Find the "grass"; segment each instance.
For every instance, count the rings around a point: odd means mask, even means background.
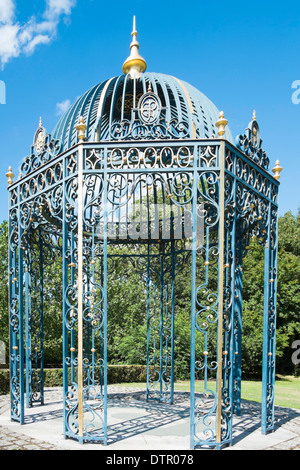
[[[276,377],[275,388],[275,405],[291,408],[300,409],[300,377],[286,376]],[[247,380],[242,380],[242,399],[261,403],[261,395],[262,385],[261,381]],[[189,391],[189,381],[179,381],[175,383],[175,390],[180,391]],[[131,383],[125,384],[122,386],[147,388],[145,383]],[[201,382],[196,382],[196,392],[202,391]]]

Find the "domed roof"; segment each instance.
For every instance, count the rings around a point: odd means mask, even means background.
[[[52,138],[61,141],[61,151],[67,150],[78,142],[78,136],[76,128],[82,115],[87,128],[86,141],[94,141],[170,139],[207,139],[217,135],[217,129],[215,125],[219,118],[219,111],[213,103],[202,93],[190,84],[169,75],[148,72],[133,80],[129,75],[121,75],[105,81],[93,87],[80,97],[61,118],[52,133]],[[158,97],[159,108],[159,119],[148,128],[139,118],[139,105],[143,96],[147,94]],[[227,126],[224,138],[234,143],[230,132]]]

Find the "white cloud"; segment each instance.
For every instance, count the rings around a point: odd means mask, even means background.
[[[47,0],[47,7],[45,15],[45,17],[51,20],[52,18],[52,20],[62,15],[70,15],[72,9],[75,5],[76,4],[76,0]]]
[[[51,42],[51,37],[43,35],[36,35],[38,36],[34,36],[24,47],[24,49],[23,49],[26,54],[32,54],[37,46],[41,44],[49,44],[47,43]]]
[[[15,11],[15,6],[13,0],[0,0],[0,23],[7,23],[12,21],[14,17]]]
[[[48,44],[55,39],[60,21],[63,18],[69,17],[77,0],[46,0],[45,10],[40,20],[37,20],[33,15],[24,25],[17,21],[16,16],[16,5],[15,0],[0,0],[0,61],[3,68],[7,62],[14,58],[18,57],[23,53],[28,54],[32,54],[38,45],[43,44]]]
[[[0,55],[2,66],[6,63],[12,58],[18,57],[20,53],[20,45],[18,37],[19,29],[17,25],[10,24],[6,24],[0,27]]]
[[[56,109],[57,111],[56,115],[59,116],[63,115],[69,109],[71,105],[71,101],[68,99],[67,99],[60,103],[57,103],[56,105]]]

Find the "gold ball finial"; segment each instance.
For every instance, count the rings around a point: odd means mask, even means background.
[[[274,178],[277,180],[281,179],[280,178],[280,174],[283,169],[280,165],[279,159],[278,161],[277,159],[275,166],[272,170],[274,174]]]
[[[78,138],[81,142],[85,139],[85,135],[87,128],[87,126],[85,125],[83,116],[80,116],[79,123],[76,127],[76,128],[78,132]]]
[[[133,22],[132,41],[130,47],[130,55],[124,63],[123,66],[123,72],[125,75],[129,74],[131,78],[138,78],[146,71],[147,65],[145,60],[139,53],[139,42],[137,41],[136,18],[134,15]]]
[[[218,129],[218,135],[221,137],[223,137],[225,133],[226,127],[228,123],[224,116],[224,112],[222,111],[221,111],[219,116],[219,120],[215,124]]]
[[[253,121],[254,121],[258,120],[256,118],[256,112],[254,109],[253,114],[253,118],[252,116]]]
[[[8,172],[7,171],[6,176],[8,180],[8,186],[11,186],[13,183],[13,179],[15,175],[14,174],[12,171],[12,169],[13,168],[9,167]]]

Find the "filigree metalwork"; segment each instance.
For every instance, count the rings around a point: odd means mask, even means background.
[[[138,119],[131,121],[125,119],[119,122],[114,122],[111,127],[110,131],[109,138],[104,140],[138,140],[136,141],[146,140],[150,141],[152,140],[175,139],[182,139],[191,137],[190,134],[190,127],[188,122],[180,121],[175,118],[168,122],[163,118],[162,118],[153,123]]]
[[[47,290],[43,277],[53,262],[62,262],[62,298],[64,393],[64,435],[82,442],[87,441],[107,443],[107,358],[108,288],[109,276],[123,264],[128,276],[133,271],[139,274],[147,300],[144,316],[147,323],[147,399],[173,404],[174,392],[174,354],[176,303],[175,292],[177,277],[183,266],[190,266],[191,304],[191,447],[219,447],[232,442],[233,413],[240,413],[243,264],[252,237],[256,237],[265,250],[265,268],[264,345],[262,427],[266,433],[274,426],[274,393],[277,257],[277,212],[278,182],[267,173],[269,161],[262,149],[258,126],[254,120],[244,136],[240,136],[238,149],[225,140],[215,138],[191,140],[189,123],[175,119],[168,121],[153,103],[140,101],[141,119],[113,121],[103,128],[104,138],[99,143],[82,141],[60,155],[61,144],[47,136],[37,138],[31,156],[23,162],[21,179],[10,186],[9,249],[11,368],[12,419],[24,423],[24,362],[26,358],[27,404],[43,403],[43,330],[44,300]],[[133,248],[120,255],[114,252],[114,245]],[[200,392],[195,392],[195,380],[199,382]]]
[[[42,140],[40,137],[38,140],[31,148],[31,155],[28,157],[26,157],[21,167],[21,171],[22,175],[27,175],[47,163],[54,158],[60,153],[61,149],[61,142],[58,140],[52,139],[50,134],[46,135],[39,133],[39,136],[43,135]]]
[[[159,98],[156,94],[149,92],[144,95],[140,98],[139,105],[138,103],[139,116],[142,122],[149,125],[154,124],[159,118],[161,111],[161,103]]]
[[[270,162],[268,157],[266,153],[262,148],[262,140],[260,137],[260,132],[258,124],[255,118],[248,126],[246,130],[245,134],[238,136],[236,140],[236,144],[238,148],[252,160],[267,171],[269,168]]]

